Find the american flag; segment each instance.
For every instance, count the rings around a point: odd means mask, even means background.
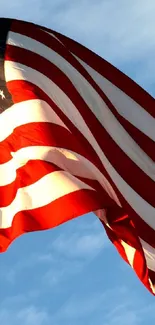
[[[38,230],[49,229],[74,218],[93,211],[102,223],[109,238],[125,261],[133,268],[139,278],[151,293],[155,294],[155,150],[155,125],[154,121],[155,113],[154,99],[134,82],[106,61],[80,44],[59,33],[31,23],[9,19],[0,19],[0,106],[2,112],[0,118],[0,251],[4,252],[15,238],[24,233]]]

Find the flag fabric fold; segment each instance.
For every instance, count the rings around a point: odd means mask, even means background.
[[[9,19],[0,19],[0,105],[1,109],[0,124],[0,251],[4,252],[15,238],[26,232],[48,229],[79,216],[93,211],[102,223],[110,240],[115,246],[121,256],[133,269],[139,278],[151,293],[155,294],[155,118],[154,99],[133,81],[99,56],[75,41],[61,34],[49,29],[26,22]]]

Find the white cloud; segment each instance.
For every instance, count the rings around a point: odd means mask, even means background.
[[[44,244],[41,251],[32,252],[25,252],[21,258],[21,256],[17,257],[16,261],[9,269],[6,264],[1,271],[1,277],[6,281],[13,286],[22,279],[23,274],[24,272],[27,282],[30,274],[31,274],[31,280],[40,281],[40,285],[44,286],[46,283],[46,287],[51,286],[58,286],[63,281],[68,281],[69,276],[75,276],[83,271],[92,261],[96,259],[99,254],[104,254],[104,251],[108,246],[109,241],[102,225],[95,215],[90,214],[83,217],[75,219],[67,224],[61,225],[57,231],[57,233],[61,235],[53,236],[55,229],[50,230],[51,236],[49,237],[49,241]],[[45,241],[45,233],[41,231],[38,235],[39,241]],[[25,240],[29,241],[28,234]],[[21,251],[22,249],[22,242],[25,243],[24,241],[21,241]],[[34,245],[35,247],[35,240]]]
[[[57,289],[61,288],[62,281],[64,283],[68,283],[69,285],[69,280],[72,276],[76,276],[77,274],[81,272],[84,266],[84,263],[80,261],[70,261],[60,258],[58,258],[57,262],[55,259],[55,263],[51,264],[47,270],[44,273],[42,278],[42,282],[43,286],[50,287],[57,286]]]
[[[107,318],[107,324],[112,325],[118,325],[116,324],[122,325],[126,324],[127,325],[138,325],[140,321],[140,318],[136,309],[133,305],[131,306],[128,304],[124,303],[117,306],[118,307],[113,309],[115,310],[111,312]]]
[[[0,304],[0,324],[7,325],[9,324],[14,325],[36,325],[34,324],[41,325],[48,325],[50,324],[49,319],[49,314],[45,309],[41,308],[38,307],[33,304],[34,298],[36,298],[38,294],[38,292],[34,291],[29,291],[28,293],[24,293],[11,296],[7,296]]]
[[[135,291],[134,296],[128,287],[121,287],[117,286],[109,289],[103,292],[101,291],[95,292],[91,295],[85,292],[85,294],[81,296],[75,294],[68,299],[61,307],[58,312],[53,315],[52,319],[53,323],[58,325],[71,323],[78,324],[82,322],[87,323],[90,325],[98,324],[99,325],[136,325],[153,324],[155,319],[154,314],[154,304],[149,305],[146,306],[145,296],[141,296]]]
[[[85,257],[86,259],[97,254],[100,250],[104,248],[104,243],[106,242],[105,238],[105,234],[103,230],[102,232],[97,233],[85,234],[81,234],[76,233],[69,235],[66,236],[65,234],[60,235],[54,242],[52,246],[59,254],[62,254],[66,256],[75,258],[76,257],[81,257],[79,258]]]
[[[42,325],[49,324],[49,316],[47,312],[46,311],[42,311],[33,306],[30,306],[18,311],[17,318],[18,322],[19,320],[19,324],[28,325],[33,325],[37,324],[38,325]]]
[[[132,325],[137,325],[138,316],[135,306],[134,308],[135,301],[132,301],[128,295],[129,293],[126,287],[115,287],[106,291],[102,291],[95,292],[91,295],[85,294],[81,296],[75,294],[70,297],[53,317],[52,321],[57,324],[61,324],[74,323],[78,324],[83,320],[86,324],[89,316],[89,324],[94,325],[95,323],[105,325],[118,325],[116,324],[125,325],[123,324]],[[128,315],[128,319],[125,320],[125,314]],[[132,321],[129,324],[128,320]]]
[[[52,291],[48,297],[51,301],[51,303],[48,302],[44,309],[44,305],[38,306],[29,298],[34,294],[30,292],[23,300],[24,295],[18,295],[6,298],[0,306],[0,323],[4,325],[12,324],[13,325],[50,325],[52,324],[57,325],[78,324],[83,322],[92,325],[96,324],[101,325],[140,325],[145,324],[145,319],[147,324],[153,324],[155,319],[154,314],[154,303],[146,304],[145,296],[140,296],[135,290],[134,296],[128,287],[122,287],[116,286],[105,291],[99,288],[97,290],[90,294],[88,292],[78,293],[74,291],[73,295],[72,295],[66,299],[60,300],[61,301],[55,310],[49,307],[54,303],[55,298]],[[40,291],[40,296],[43,294]]]
[[[40,256],[39,253],[34,254],[33,252],[31,255],[30,253],[28,257],[25,256],[25,255],[20,258],[15,264],[14,263],[10,269],[6,269],[6,267],[3,271],[3,276],[6,280],[11,283],[9,284],[14,284],[19,275],[24,271],[29,270],[27,269],[32,269],[38,265],[36,264],[43,262],[40,260]],[[28,241],[28,238],[27,239]]]
[[[89,214],[81,218],[73,220],[67,225],[67,232],[66,227],[62,225],[61,228],[62,232],[60,234],[56,239],[52,241],[50,248],[51,252],[55,252],[61,256],[67,257],[69,259],[89,259],[93,258],[102,250],[107,247],[109,241],[105,233],[104,228],[100,221],[93,214]]]
[[[26,305],[31,302],[40,295],[38,290],[32,290],[27,292],[11,295],[9,296],[7,296],[1,301],[0,306],[1,309],[5,309],[7,305],[7,308],[8,310],[13,309],[15,310],[23,306],[24,305]]]
[[[4,325],[9,325],[7,324],[16,325],[33,325],[37,324],[38,325],[49,325],[50,323],[49,316],[47,312],[36,308],[35,306],[26,306],[25,308],[18,310],[10,310],[6,308],[0,310],[0,323]]]
[[[66,319],[70,320],[70,319],[74,320],[74,319],[78,320],[88,315],[90,316],[99,309],[101,308],[101,306],[105,301],[105,296],[104,294],[99,292],[100,293],[94,293],[93,295],[89,296],[83,296],[78,299],[77,298],[76,296],[72,296],[64,305],[60,310],[60,314],[56,316],[59,318]]]
[[[61,226],[61,232],[59,236],[49,244],[48,251],[47,255],[45,252],[45,260],[43,255],[41,259],[49,262],[47,269],[43,276],[43,283],[51,286],[60,284],[63,281],[68,281],[69,277],[82,273],[85,268],[91,263],[95,262],[95,260],[100,253],[104,254],[104,249],[108,247],[108,240],[105,234],[104,229],[100,222],[95,217],[91,217],[87,216],[83,217],[82,223],[77,219],[73,221],[68,225]]]

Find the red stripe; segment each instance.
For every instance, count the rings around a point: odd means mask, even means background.
[[[33,122],[27,124],[16,127],[12,133],[4,140],[0,144],[1,148],[5,147],[5,143],[10,149],[10,151],[15,152],[21,149],[26,147],[37,146],[49,146],[70,150],[82,156],[94,164],[93,158],[85,149],[79,142],[72,133],[71,133],[66,129],[58,125],[48,122]],[[4,158],[3,155],[3,149],[2,154],[0,158],[0,164],[4,163],[10,160],[10,154],[9,156],[9,160],[7,155],[4,151]]]
[[[4,229],[0,229],[0,252],[4,252],[12,242],[12,241],[18,237],[22,234],[28,232],[49,229],[55,227],[63,223],[79,216],[96,210],[102,207],[102,203],[99,199],[97,192],[88,190],[81,190],[76,192],[64,196],[43,207],[25,211],[20,212],[15,215],[11,228]]]
[[[0,206],[1,208],[10,205],[16,196],[18,189],[32,184],[37,181],[44,176],[52,172],[60,170],[61,169],[57,166],[53,164],[44,161],[34,160],[30,160],[27,164],[17,169],[16,174],[16,178],[13,182],[9,184],[4,186],[0,186]]]
[[[19,103],[23,101],[35,99],[40,99],[48,103],[63,122],[68,128],[71,132],[72,136],[72,143],[73,141],[73,137],[77,147],[77,142],[81,151],[84,147],[85,157],[87,157],[88,156],[91,161],[93,161],[94,165],[100,170],[104,171],[103,165],[102,164],[100,160],[95,151],[91,145],[87,140],[81,133],[73,124],[69,119],[53,101],[42,90],[35,85],[27,81],[18,80],[16,81],[11,81],[7,83],[7,86],[9,90],[12,95],[14,103]],[[19,91],[19,89],[23,89],[25,91]],[[74,152],[75,150],[76,146],[74,147]],[[9,158],[8,161],[10,159],[10,155],[9,154]],[[5,146],[5,142],[4,140],[4,144]],[[107,176],[109,177],[108,173]]]
[[[154,146],[154,141],[149,138],[144,134],[127,121],[120,115],[107,97],[104,93],[81,65],[62,44],[53,37],[43,31],[44,30],[37,29],[37,33],[36,30],[36,26],[22,24],[22,25],[19,32],[19,25],[20,24],[16,23],[12,25],[12,31],[22,34],[40,42],[52,49],[61,56],[65,59],[83,75],[86,79],[93,87],[101,97],[114,115],[121,124],[127,131],[136,141],[145,152],[154,160],[155,160]],[[128,79],[126,76],[125,77]]]
[[[120,148],[113,140],[87,106],[68,78],[64,74],[64,73],[51,63],[38,55],[27,50],[22,49],[11,46],[7,46],[6,60],[13,60],[29,66],[39,71],[54,81],[68,96],[75,105],[79,111],[86,123],[89,127],[101,148],[104,153],[109,161],[128,184],[145,200],[155,207],[154,196],[154,181],[147,176]],[[135,174],[137,177],[130,177]],[[149,187],[149,192],[145,189]]]
[[[85,177],[80,177],[76,176],[77,178],[88,185],[96,190],[100,199],[102,203],[102,207],[104,207],[104,209],[108,209],[113,207],[114,209],[116,208],[117,210],[117,205],[110,197],[104,189],[100,184],[99,182],[98,184],[98,181],[90,179],[88,179]]]
[[[12,152],[12,147],[9,141],[6,140],[8,139],[4,140],[6,141],[0,142],[0,153],[1,151],[0,160],[0,164],[2,164],[6,162],[7,162],[12,159],[11,150]]]

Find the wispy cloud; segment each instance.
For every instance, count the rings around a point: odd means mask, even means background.
[[[62,303],[59,303],[59,307],[53,312],[52,306],[56,298],[51,296],[48,300],[50,300],[45,307],[40,304],[34,304],[32,297],[34,293],[33,292],[26,295],[18,295],[7,298],[0,305],[0,320],[1,324],[6,325],[10,324],[15,325],[23,324],[24,325],[48,325],[52,324],[59,325],[66,325],[72,323],[76,325],[80,323],[81,324],[89,323],[91,325],[97,324],[100,325],[118,325],[116,324],[125,325],[123,324],[132,325],[144,325],[147,318],[147,324],[153,324],[155,319],[154,314],[154,309],[155,305],[154,303],[146,305],[145,301],[145,297],[141,297],[135,292],[134,296],[127,286],[115,286],[104,291],[100,288],[95,290],[93,294],[90,294],[84,291],[82,295],[75,292],[68,298],[64,299]]]
[[[36,324],[41,325],[48,325],[50,324],[49,319],[49,314],[47,310],[38,306],[34,305],[34,298],[38,297],[38,292],[30,291],[28,293],[16,294],[18,295],[7,296],[0,304],[0,323],[4,325],[12,324],[13,325],[21,325],[19,324],[28,325],[32,325]]]
[[[24,272],[28,281],[29,276],[43,285],[50,286],[48,285],[54,286],[58,285],[64,278],[68,279],[68,277],[73,276],[83,271],[84,268],[90,263],[97,258],[97,256],[107,248],[109,244],[108,240],[103,227],[95,215],[88,215],[78,220],[79,219],[74,220],[68,224],[63,225],[58,229],[61,229],[57,236],[50,236],[48,241],[42,248],[40,252],[29,253],[26,257],[25,254],[20,259],[16,258],[16,262],[9,269],[6,264],[1,271],[1,275],[4,279],[6,281],[15,286],[16,282],[22,278]],[[39,232],[38,236],[41,241],[44,234]],[[51,229],[50,234],[55,233],[56,229]],[[29,241],[29,235],[24,239]],[[33,270],[39,270],[35,274]]]
[[[13,325],[22,325],[20,324],[27,325],[36,325],[34,324],[41,325],[49,325],[50,323],[49,317],[48,313],[39,309],[32,305],[33,306],[28,306],[24,308],[19,310],[15,310],[1,309],[0,312],[0,323],[4,325],[12,324]]]
[[[103,227],[100,223],[95,216],[89,221],[89,216],[86,216],[81,223],[76,220],[72,221],[71,227],[67,227],[65,232],[65,226],[63,232],[54,240],[50,243],[48,249],[48,253],[41,257],[43,261],[44,259],[50,261],[49,265],[49,269],[44,273],[43,280],[47,283],[51,285],[55,285],[59,283],[62,279],[77,275],[78,273],[83,272],[84,268],[94,260],[95,262],[95,258],[108,247],[108,241],[104,231]]]
[[[6,325],[10,324],[15,325],[23,324],[24,325],[48,325],[52,324],[59,325],[66,325],[72,323],[76,325],[80,323],[81,324],[88,323],[92,325],[96,323],[99,325],[118,325],[116,324],[125,325],[123,324],[132,325],[144,325],[146,319],[148,324],[152,324],[155,320],[154,311],[155,303],[151,303],[146,305],[145,296],[139,296],[138,292],[132,293],[127,284],[124,286],[115,286],[103,291],[102,288],[98,288],[91,294],[88,292],[75,292],[67,298],[62,299],[60,298],[59,307],[53,310],[52,306],[57,298],[55,295],[49,296],[46,306],[40,302],[41,291],[38,300],[34,301],[33,297],[36,297],[38,293],[33,292],[7,297],[0,305],[0,320],[1,324]]]
[[[93,233],[93,229],[92,228],[92,233],[88,233],[82,234],[76,232],[72,234],[68,235],[62,234],[53,242],[52,247],[54,250],[60,254],[64,255],[68,257],[74,257],[72,258],[81,257],[79,258],[85,257],[86,259],[97,254],[103,247],[107,245],[107,239],[103,230],[103,228],[101,232]]]
[[[90,296],[85,293],[83,296],[74,295],[70,297],[53,317],[52,320],[58,324],[65,324],[70,323],[79,324],[82,320],[86,323],[89,316],[89,324],[92,325],[96,322],[100,325],[118,325],[116,324],[125,325],[123,324],[132,325],[138,325],[142,318],[139,312],[139,306],[142,310],[143,305],[142,301],[138,302],[136,296],[134,300],[130,298],[130,292],[127,287],[114,287],[113,289],[109,289],[104,292],[99,291]]]
[[[49,320],[49,316],[47,312],[46,311],[42,311],[33,306],[30,306],[26,308],[19,311],[17,315],[17,318],[19,322],[19,324],[28,325],[32,325],[36,324],[39,325],[50,324]]]

